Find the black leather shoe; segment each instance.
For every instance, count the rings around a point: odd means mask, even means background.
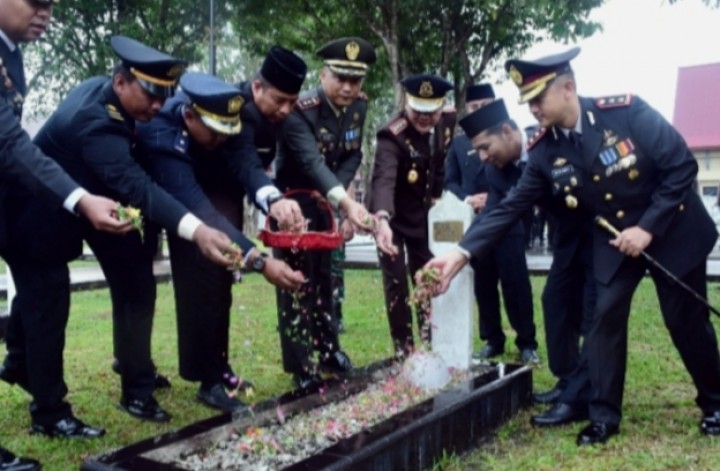
[[[30,429],[30,434],[33,435],[37,434],[46,436],[52,438],[97,438],[105,435],[105,429],[92,427],[86,424],[74,416],[69,417],[62,419],[49,426],[33,423]]]
[[[700,425],[701,432],[706,435],[715,436],[720,435],[720,411],[714,411],[713,413],[705,414],[702,419]]]
[[[532,425],[538,427],[553,427],[568,424],[574,422],[587,420],[588,417],[586,408],[581,408],[565,403],[557,403],[543,413],[533,416],[531,420]]]
[[[619,427],[617,424],[613,424],[602,422],[591,422],[590,424],[581,430],[577,437],[576,442],[578,446],[593,445],[607,442],[610,437],[619,433]]]
[[[324,358],[320,362],[321,367],[334,373],[347,373],[353,369],[352,363],[349,357],[345,352],[339,350],[330,354],[324,355]]]
[[[307,389],[312,387],[318,385],[322,384],[323,380],[318,374],[305,373],[293,375],[292,381],[294,386],[299,389]]]
[[[223,373],[222,379],[222,383],[226,390],[233,390],[241,392],[244,392],[250,389],[254,389],[254,384],[248,380],[235,375],[234,373]]]
[[[154,375],[155,384],[154,385],[155,389],[163,389],[171,387],[171,383],[168,377],[167,377],[156,372],[155,371]],[[116,374],[120,374],[120,368],[119,363],[116,358],[111,365],[112,371],[116,373]]]
[[[41,469],[41,464],[36,460],[28,458],[18,457],[8,450],[0,446],[0,471],[35,471]]]
[[[161,408],[155,398],[151,396],[146,399],[133,398],[123,396],[120,401],[119,408],[134,417],[144,420],[156,422],[170,422],[171,416],[168,412]]]
[[[533,395],[533,399],[535,403],[542,404],[554,404],[558,401],[564,390],[565,389],[556,386],[551,389],[547,391],[535,393]]]
[[[479,351],[472,353],[472,360],[476,362],[481,362],[500,355],[504,354],[504,349],[500,347],[497,347],[487,344]]]
[[[212,408],[228,412],[232,412],[248,408],[248,406],[235,397],[229,396],[224,387],[220,382],[208,388],[204,388],[201,386],[196,396],[199,401]]]

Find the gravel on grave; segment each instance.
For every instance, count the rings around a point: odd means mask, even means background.
[[[276,423],[267,426],[234,431],[223,441],[218,442],[211,448],[190,451],[173,464],[182,468],[196,470],[229,469],[241,469],[249,471],[267,471],[280,469],[303,460],[338,442],[385,420],[439,393],[439,388],[424,388],[413,384],[411,362],[401,370],[391,368],[383,379],[370,383],[364,390],[339,401],[322,406],[292,417],[286,417],[279,406],[276,410]],[[478,373],[453,372],[452,380],[446,389]]]

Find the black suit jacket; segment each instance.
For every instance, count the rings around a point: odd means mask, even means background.
[[[486,175],[486,165],[480,159],[477,150],[473,149],[470,141],[465,134],[460,134],[455,137],[452,142],[445,161],[445,180],[444,184],[445,188],[453,193],[461,200],[478,193],[485,193],[489,191],[489,188]]]
[[[37,134],[34,141],[43,151],[61,165],[64,170],[90,192],[106,196],[141,209],[145,217],[172,232],[177,231],[180,219],[187,213],[187,209],[155,184],[134,159],[131,152],[133,146],[135,122],[123,109],[108,77],[94,77],[80,84],[70,93]]]
[[[717,238],[715,226],[692,187],[697,174],[697,163],[679,133],[656,111],[639,98],[629,96],[594,99],[580,98],[583,142],[583,152],[579,152],[558,128],[547,129],[534,142],[529,163],[515,190],[492,212],[485,218],[482,225],[473,224],[459,244],[476,256],[486,252],[506,226],[518,218],[520,212],[530,208],[550,187],[555,197],[577,202],[576,209],[604,217],[620,230],[637,225],[651,233],[654,239],[646,251],[678,276],[682,276],[705,260]],[[613,237],[597,226],[594,233],[594,270],[598,282],[607,283],[613,278],[624,258],[623,254],[607,243]]]

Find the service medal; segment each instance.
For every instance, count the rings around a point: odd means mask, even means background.
[[[417,182],[419,176],[417,171],[415,169],[411,169],[408,173],[407,180],[410,184],[413,184]]]
[[[566,204],[568,208],[573,209],[577,208],[578,204],[577,198],[572,195],[567,195],[565,199]]]

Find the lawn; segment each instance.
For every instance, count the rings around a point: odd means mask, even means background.
[[[718,440],[701,436],[697,428],[699,413],[693,403],[694,390],[662,324],[652,284],[645,280],[636,296],[631,323],[631,338],[624,418],[620,435],[602,448],[578,449],[573,442],[580,425],[538,431],[529,426],[530,415],[543,409],[536,408],[523,412],[483,443],[481,449],[464,456],[449,456],[438,463],[437,470],[604,469],[717,469],[720,456]],[[110,304],[107,289],[73,293],[73,307],[68,330],[65,361],[70,400],[77,415],[91,424],[104,426],[109,431],[104,438],[94,441],[52,440],[28,436],[28,396],[18,388],[0,384],[3,409],[0,415],[0,443],[14,451],[41,459],[47,471],[77,469],[85,457],[181,427],[214,414],[195,400],[196,384],[185,382],[177,376],[176,341],[172,287],[160,284],[153,343],[154,358],[161,372],[173,379],[173,389],[158,392],[155,397],[175,416],[168,426],[141,422],[117,410],[119,380],[110,370],[112,355]],[[230,361],[238,372],[256,383],[255,402],[274,396],[290,388],[290,378],[282,371],[276,328],[275,296],[272,288],[257,276],[248,276],[236,289],[232,320]],[[344,310],[347,333],[341,337],[343,346],[357,364],[366,364],[389,356],[391,351],[379,272],[371,270],[349,270],[346,275],[347,297]],[[541,357],[545,357],[539,295],[545,278],[534,277],[536,316]],[[537,389],[552,386],[553,380],[546,368],[538,368],[533,376]],[[509,330],[505,361],[517,361],[517,352],[510,346],[514,335]],[[720,298],[716,284],[709,289],[716,306]]]

